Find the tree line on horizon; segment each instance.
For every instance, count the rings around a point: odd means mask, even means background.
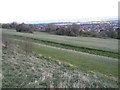
[[[24,32],[29,33],[33,33],[35,29],[36,28],[32,26],[34,25],[30,25],[23,23],[17,24],[19,23],[13,22],[12,23],[2,24],[2,28],[11,29],[16,29],[17,32]]]
[[[110,27],[105,30],[101,30],[100,32],[92,31],[84,31],[80,30],[80,26],[74,23],[73,24],[66,27],[67,26],[60,26],[58,27],[57,25],[49,24],[46,25],[41,28],[38,27],[38,26],[30,24],[25,24],[23,23],[19,24],[15,22],[11,23],[2,24],[2,28],[11,29],[16,29],[17,32],[34,33],[32,32],[37,31],[47,32],[53,34],[59,35],[72,36],[79,36],[90,37],[105,38],[111,38],[120,39],[120,28],[118,28],[115,30],[114,30],[111,28]]]

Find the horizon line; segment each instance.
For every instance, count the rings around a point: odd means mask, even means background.
[[[66,19],[60,20],[60,19],[46,20],[32,21],[20,21],[22,22],[18,21],[15,21],[15,20],[8,22],[3,22],[6,23],[10,23],[14,22],[19,23],[32,24],[38,24],[47,23],[45,24],[50,23],[63,22],[83,22],[96,21],[104,21],[115,20],[119,20],[119,17],[115,16],[113,17],[98,17],[92,18],[94,17],[90,18],[86,18],[72,19]],[[0,22],[1,24],[3,23],[1,22]]]
[[[106,18],[88,18],[74,19],[68,19],[64,20],[66,19],[62,20],[53,20],[39,21],[27,21],[23,23],[30,24],[38,24],[47,23],[45,24],[50,23],[63,22],[83,22],[96,21],[105,21],[114,20],[118,20],[118,17],[110,17]]]

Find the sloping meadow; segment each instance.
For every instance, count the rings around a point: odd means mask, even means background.
[[[68,64],[65,64],[59,61],[59,62],[43,56],[39,54],[34,56],[28,55],[27,56],[23,54],[15,52],[14,53],[8,50],[6,50],[3,46],[3,68],[2,66],[3,72],[3,87],[6,88],[6,87],[9,88],[13,87],[13,88],[17,87],[18,88],[87,88],[85,87],[92,88],[105,88],[109,87],[116,88],[118,87],[116,81],[101,77],[97,76],[96,74],[92,74],[84,72],[76,68],[72,67]]]
[[[39,88],[55,88],[84,88],[89,87],[93,88],[112,87],[117,88],[118,86],[118,80],[117,82],[118,74],[118,64],[117,55],[116,57],[117,53],[118,52],[105,49],[105,50],[98,48],[97,47],[98,53],[96,50],[90,51],[92,50],[87,50],[90,48],[85,46],[84,48],[80,46],[62,42],[54,41],[43,39],[44,37],[41,39],[32,37],[34,36],[32,35],[37,35],[38,37],[38,34],[27,34],[17,33],[12,31],[9,33],[10,32],[4,33],[3,31],[3,53],[2,57],[3,67],[2,66],[3,72],[3,87],[25,87],[30,88],[34,87]],[[104,55],[108,52],[108,56]]]

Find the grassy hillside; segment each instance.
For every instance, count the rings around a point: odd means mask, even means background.
[[[3,46],[3,68],[2,66],[3,72],[3,80],[2,87],[5,88],[26,88],[101,88],[106,88],[108,87],[117,88],[117,82],[113,80],[106,78],[101,77],[96,75],[97,74],[92,74],[84,72],[76,68],[74,68],[70,66],[67,64],[53,60],[49,58],[44,57],[39,54],[40,55],[34,56],[28,55],[27,57],[23,54],[21,53],[16,53],[20,50],[14,52],[14,53],[9,50],[6,50]]]
[[[40,45],[41,46],[37,46],[33,47],[36,49],[34,49],[37,54],[41,54],[48,57],[54,58],[58,60],[68,62],[76,66],[81,70],[84,70],[89,72],[90,71],[94,71],[92,72],[104,74],[109,76],[113,76],[117,77],[118,75],[118,60],[116,59],[104,57],[91,55],[92,54],[81,53],[73,51],[62,49],[55,48],[49,47],[44,46]]]
[[[118,40],[116,39],[104,39],[98,38],[84,37],[76,37],[64,36],[54,35],[42,32],[35,32],[34,34],[22,33],[16,32],[15,30],[11,30],[5,29],[3,31],[4,33],[8,33],[13,35],[17,35],[31,37],[40,39],[45,40],[53,41],[55,42],[64,43],[72,45],[80,46],[89,47],[98,48],[103,50],[114,51],[118,52]]]
[[[3,76],[4,74],[3,82],[3,86],[6,87],[63,87],[61,88],[68,87],[100,87],[117,87],[118,85],[117,79],[118,77],[118,58],[117,60],[118,52],[117,54],[118,45],[117,47],[118,41],[115,39],[101,39],[97,38],[79,37],[59,36],[41,32],[35,32],[34,34],[22,33],[17,32],[14,30],[5,30],[4,28],[3,32],[6,36],[7,37],[10,44],[8,44],[8,48],[6,49],[4,43],[3,46]],[[29,55],[23,51],[27,49],[31,49],[32,53]],[[27,47],[25,44],[30,40],[30,42]],[[11,81],[15,81],[12,84]],[[29,45],[32,43],[32,46]]]
[[[78,45],[74,45],[71,43],[60,42],[52,40],[52,41],[48,39],[49,40],[45,40],[45,36],[44,39],[42,39],[38,37],[32,37],[37,35],[35,34],[28,34],[24,33],[26,34],[22,33],[18,33],[18,32],[14,34],[14,32],[12,33],[6,32],[14,38],[21,39],[25,39],[26,37],[32,39],[34,43],[35,42],[40,43],[52,46],[59,47],[63,48],[70,49],[82,52],[84,52],[92,54],[106,56],[116,58],[118,58],[118,51],[103,49],[102,47],[102,49],[97,47],[97,44],[96,47],[86,46],[87,45],[81,46],[80,45],[82,44],[79,44],[79,47]],[[114,47],[119,47],[117,45]],[[6,33],[5,30],[4,33]],[[41,34],[40,35],[41,37]],[[106,45],[107,47],[107,44]]]

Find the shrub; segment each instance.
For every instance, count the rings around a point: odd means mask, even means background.
[[[33,30],[30,26],[23,23],[16,26],[16,31],[19,32],[20,32],[33,33]]]

